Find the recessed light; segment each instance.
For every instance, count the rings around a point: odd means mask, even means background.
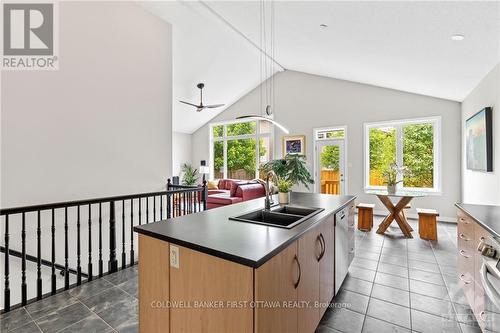
[[[329,25],[323,24],[318,25],[322,28],[327,28],[328,26]]]
[[[451,39],[454,41],[461,41],[465,39],[465,36],[461,34],[455,34],[451,36]]]

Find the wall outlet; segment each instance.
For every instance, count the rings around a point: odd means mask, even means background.
[[[179,248],[176,246],[172,246],[171,244],[170,249],[170,266],[172,267],[179,268]]]

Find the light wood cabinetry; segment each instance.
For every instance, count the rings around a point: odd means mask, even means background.
[[[320,299],[320,257],[323,253],[322,241],[320,235],[322,229],[321,225],[309,231],[298,240],[298,256],[301,269],[301,279],[298,288],[298,299],[302,305],[298,310],[298,332],[314,332],[320,320],[320,312],[317,304]]]
[[[189,307],[172,306],[170,313],[170,328],[172,332],[253,332],[253,309],[249,306],[253,299],[253,269],[249,267],[179,246],[179,268],[170,267],[170,296],[172,304],[188,304]]]
[[[153,333],[158,332],[168,333],[170,320],[169,315],[169,308],[165,306],[170,299],[169,290],[169,243],[147,236],[139,235],[139,288],[138,292],[139,298],[139,328],[140,332],[149,332]]]
[[[335,226],[334,215],[330,215],[320,227],[320,233],[323,238],[324,253],[319,263],[320,264],[319,287],[320,311],[320,319],[327,310],[327,306],[334,296],[334,256],[335,252],[334,231]]]
[[[297,254],[297,241],[289,246],[283,251],[255,270],[255,300],[258,302],[270,301],[279,303],[280,307],[259,307],[255,308],[255,331],[265,333],[298,332],[298,309],[294,306],[287,307],[281,306],[287,302],[295,302],[297,299],[297,284],[299,280],[300,272]]]
[[[332,213],[258,268],[253,268],[140,234],[139,294],[140,332],[253,332],[314,333],[335,292],[336,228],[336,216]],[[350,206],[344,208],[339,216],[344,229],[344,240],[343,261],[345,270],[351,259],[354,236],[349,230],[354,230],[353,212]],[[155,309],[150,305],[155,301],[162,301],[165,306]],[[177,260],[170,261],[171,249],[178,253]]]

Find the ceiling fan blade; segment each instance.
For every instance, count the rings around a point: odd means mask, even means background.
[[[199,105],[195,105],[195,104],[183,101],[178,101],[184,104],[189,105],[194,107],[199,108]]]
[[[216,108],[224,106],[226,104],[213,104],[215,105],[211,105],[203,106],[206,108]]]

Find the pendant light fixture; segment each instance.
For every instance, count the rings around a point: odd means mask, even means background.
[[[275,85],[274,66],[276,62],[275,60],[275,26],[274,1],[268,1],[260,0],[260,76],[261,80],[260,89],[260,102],[259,109],[261,110],[261,114],[247,115],[237,117],[236,119],[242,119],[266,121],[277,127],[286,134],[289,134],[289,130],[284,126],[274,120],[273,117],[275,102]],[[267,24],[266,19],[266,2],[270,3],[271,10],[270,21],[270,49],[268,54],[267,50],[267,37],[266,28]],[[265,90],[265,107],[263,107],[263,103],[264,95],[263,90]]]

